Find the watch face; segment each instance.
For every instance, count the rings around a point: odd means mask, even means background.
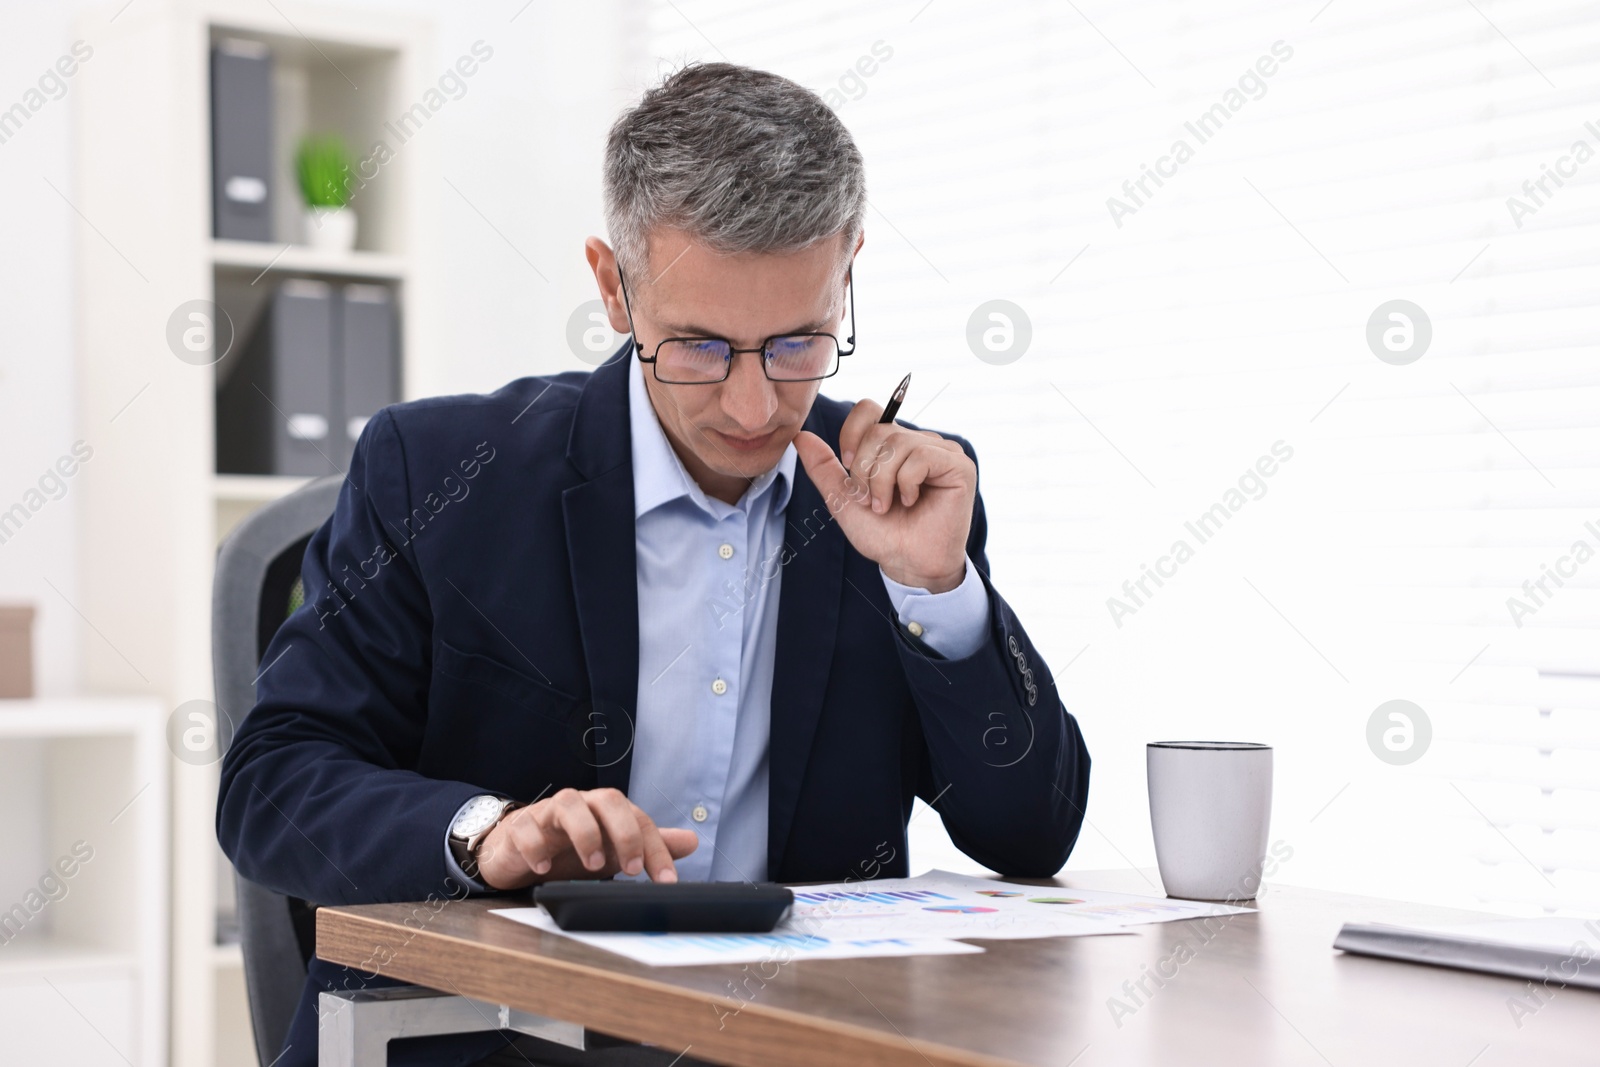
[[[458,814],[451,827],[451,835],[463,839],[467,839],[493,826],[501,813],[505,803],[501,798],[486,795],[475,798]]]

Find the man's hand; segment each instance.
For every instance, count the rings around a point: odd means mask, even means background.
[[[800,459],[851,544],[863,555],[879,564],[886,575],[901,584],[940,593],[956,588],[965,576],[965,544],[970,530],[977,477],[976,467],[957,443],[932,432],[909,430],[894,423],[878,424],[883,408],[871,400],[858,401],[840,431],[840,457],[817,435],[802,430],[793,441]]]
[[[620,871],[632,875],[646,869],[653,881],[676,882],[677,876],[673,860],[691,854],[699,844],[697,834],[690,829],[658,828],[651,818],[621,792],[610,788],[581,791],[568,787],[547,798],[512,812],[492,830],[478,850],[478,878],[496,890],[518,889],[536,882],[589,878],[609,878]]]

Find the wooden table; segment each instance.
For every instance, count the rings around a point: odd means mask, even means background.
[[[489,914],[507,900],[460,900],[435,912],[404,904],[319,909],[317,955],[332,962],[377,969],[386,976],[553,1018],[737,1067],[1046,1067],[1177,1064],[1336,1067],[1547,1067],[1600,1064],[1600,992],[1555,988],[1535,999],[1525,981],[1347,955],[1330,948],[1343,921],[1466,922],[1481,915],[1288,887],[1268,887],[1254,914],[1135,927],[1130,935],[983,942],[985,954],[653,968]],[[1032,884],[1152,893],[1153,871],[1081,872]]]

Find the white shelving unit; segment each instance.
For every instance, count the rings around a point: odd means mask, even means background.
[[[0,1025],[6,1062],[59,1064],[85,1067],[119,1063],[159,1064],[167,1055],[168,921],[168,772],[162,704],[151,698],[0,700],[0,807],[7,813],[0,837],[0,993]]]
[[[168,321],[185,302],[210,299],[229,314],[237,344],[244,343],[272,288],[285,277],[364,280],[391,286],[399,309],[402,395],[415,396],[415,382],[439,381],[443,355],[429,274],[430,210],[445,188],[434,161],[438,135],[423,126],[356,193],[357,249],[328,255],[299,245],[297,195],[291,172],[294,145],[304,133],[341,132],[358,160],[388,136],[385,126],[414,107],[441,74],[430,24],[407,15],[284,0],[143,0],[130,6],[118,0],[81,18],[76,34],[95,49],[75,77],[77,181],[71,199],[82,218],[77,241],[80,434],[95,451],[73,483],[83,517],[79,608],[85,618],[83,657],[86,686],[93,692],[153,695],[165,716],[188,700],[213,700],[210,632],[211,588],[217,543],[247,513],[305,483],[303,478],[218,475],[215,464],[215,368],[181,361],[168,344]],[[170,1063],[177,1067],[253,1063],[239,949],[216,942],[219,893],[229,893],[213,831],[218,766],[171,760],[171,862],[167,909],[171,932],[170,1020],[140,1017],[144,1030],[170,1029]],[[276,241],[256,243],[213,239],[210,188],[209,51],[220,37],[246,37],[269,45],[275,62]],[[169,1063],[165,1050],[129,1059],[139,1067]],[[228,708],[235,722],[249,709]]]
[[[278,271],[397,281],[404,279],[406,262],[402,256],[357,250],[347,253],[333,253],[289,246],[241,241],[213,240],[211,244],[211,260],[218,268],[233,268],[244,271]]]
[[[288,476],[220,474],[214,476],[211,491],[216,509],[216,535],[219,543],[246,516],[260,506],[308,484],[313,479],[306,477]]]

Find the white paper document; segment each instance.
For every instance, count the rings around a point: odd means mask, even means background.
[[[866,938],[833,939],[817,935],[782,931],[781,927],[770,933],[716,934],[672,934],[571,932],[562,930],[541,906],[496,910],[495,914],[647,964],[661,966],[784,961],[792,959],[833,959],[887,956],[982,953],[982,947],[948,939]]]
[[[1032,886],[933,870],[918,877],[795,887],[795,906],[778,930],[819,933],[828,937],[944,937],[990,939],[1016,939],[1115,933],[1128,926],[1245,912],[1249,909],[1216,904],[1090,890]]]
[[[1030,886],[934,870],[916,877],[794,887],[795,906],[770,934],[651,934],[570,932],[561,930],[542,907],[498,909],[495,914],[651,965],[681,965],[752,962],[806,958],[816,959],[973,953],[984,949],[955,939],[1009,939],[1116,934],[1133,925],[1243,913],[1249,910],[1225,905],[1079,889]]]

